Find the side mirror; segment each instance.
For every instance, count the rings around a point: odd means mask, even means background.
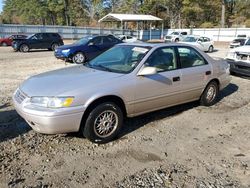
[[[138,73],[137,75],[140,76],[144,76],[157,74],[157,69],[154,67],[143,67]]]

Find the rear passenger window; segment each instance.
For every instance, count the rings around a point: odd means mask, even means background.
[[[103,42],[102,37],[96,37],[93,39],[92,40],[95,46],[96,45],[102,45]]]
[[[207,63],[204,59],[198,52],[191,48],[183,47],[178,47],[178,50],[180,58],[181,67],[183,68],[187,68],[192,67],[199,66],[207,64]]]
[[[146,64],[147,66],[156,67],[159,72],[166,71],[174,70],[177,69],[177,64],[174,48],[168,47],[166,48],[162,48],[158,49],[152,53],[148,59],[147,58]]]

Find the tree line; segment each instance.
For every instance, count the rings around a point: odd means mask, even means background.
[[[51,25],[85,26],[96,26],[99,19],[109,13],[150,14],[162,18],[166,28],[202,27],[204,28],[215,27],[238,27],[243,26],[250,27],[250,13],[249,9],[250,5],[250,0],[4,0],[4,4],[3,11],[0,16],[0,23],[28,24]]]

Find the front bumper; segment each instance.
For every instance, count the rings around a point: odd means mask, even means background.
[[[230,67],[230,71],[231,73],[235,73],[246,76],[250,76],[250,62],[237,61],[229,59],[227,59],[228,64],[229,62]]]
[[[65,60],[66,61],[71,60],[71,54],[69,53],[62,53],[62,51],[60,50],[55,50],[54,54],[57,59]]]
[[[30,99],[25,99],[21,102],[16,100],[15,96],[13,96],[13,100],[15,108],[18,114],[29,124],[32,129],[40,133],[49,134],[55,134],[72,132],[76,132],[79,130],[84,111],[85,110],[83,106],[73,107],[54,109],[47,109],[26,104],[26,101]]]

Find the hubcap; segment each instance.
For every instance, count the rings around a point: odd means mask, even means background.
[[[83,63],[84,62],[84,58],[83,54],[79,53],[77,53],[74,57],[74,62],[79,63]]]
[[[58,46],[57,44],[53,44],[52,48],[53,52]]]
[[[216,89],[214,85],[211,85],[208,89],[206,97],[207,101],[209,102],[213,101],[216,95]]]
[[[25,52],[29,51],[28,50],[28,46],[27,45],[23,45],[22,47],[22,51]]]
[[[110,110],[108,110],[103,112],[95,119],[94,126],[94,130],[95,134],[102,138],[104,138],[110,136],[116,130],[118,123],[118,118],[117,114]]]
[[[2,46],[6,46],[8,45],[4,42],[3,44],[2,42]]]

